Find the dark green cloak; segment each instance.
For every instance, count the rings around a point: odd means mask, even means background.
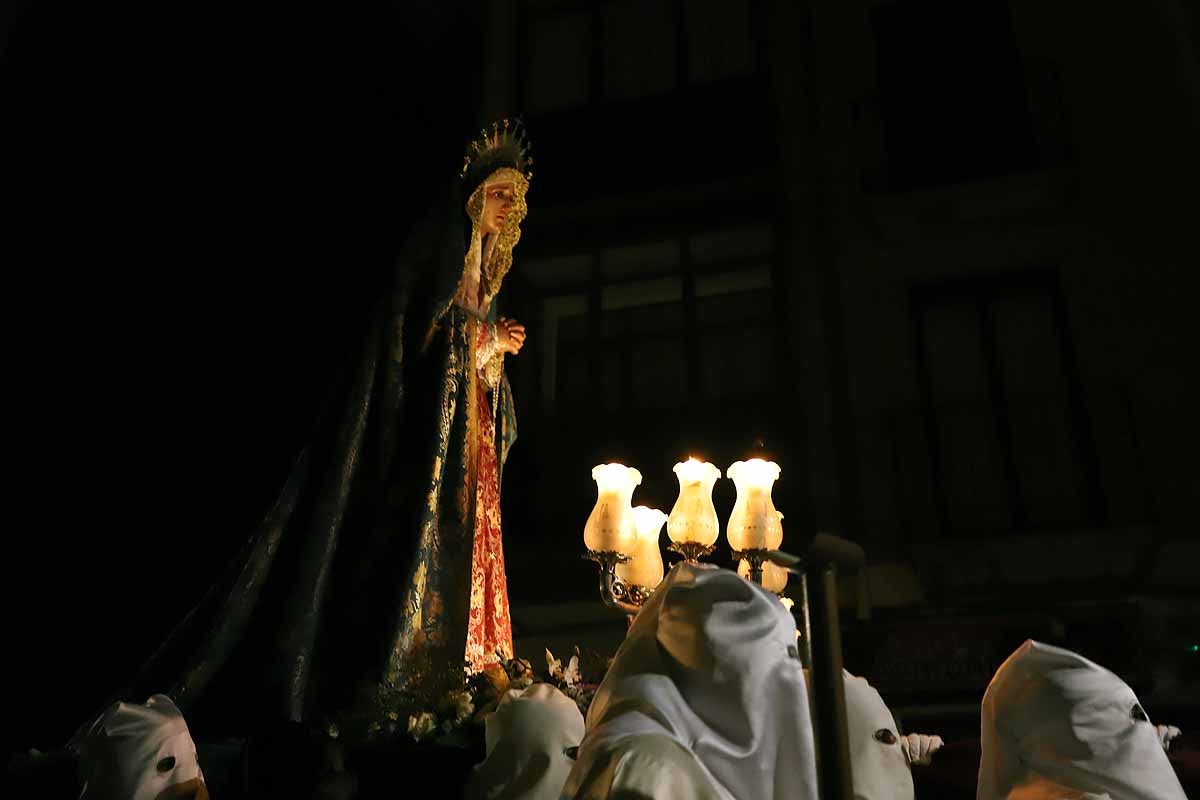
[[[469,232],[462,191],[456,183],[411,231],[387,289],[373,306],[360,352],[331,393],[334,399],[292,468],[274,506],[200,603],[184,618],[122,694],[139,701],[155,691],[170,695],[196,727],[238,732],[275,718],[336,724],[351,736],[404,717],[407,710],[435,699],[462,680],[469,607],[474,526],[476,413],[475,333],[480,320],[450,303],[460,280]],[[496,444],[501,471],[516,432],[512,399],[506,379],[497,390]]]

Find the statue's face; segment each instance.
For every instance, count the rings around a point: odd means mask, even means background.
[[[516,198],[516,187],[512,181],[502,181],[496,183],[488,184],[485,189],[485,196],[481,222],[482,231],[486,236],[499,233],[507,218]]]

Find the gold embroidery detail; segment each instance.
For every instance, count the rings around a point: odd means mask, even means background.
[[[423,560],[419,565],[414,581],[414,596],[412,604],[412,620],[411,627],[418,632],[422,630],[422,607],[425,593],[427,564]]]

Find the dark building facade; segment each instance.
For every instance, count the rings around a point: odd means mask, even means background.
[[[507,310],[530,323],[531,343],[512,366],[523,433],[505,483],[505,536],[518,628],[563,646],[598,609],[592,565],[580,560],[582,528],[595,496],[589,468],[610,459],[637,466],[646,476],[633,501],[669,510],[677,489],[670,466],[694,453],[723,467],[740,458],[763,453],[783,467],[774,500],[785,515],[785,549],[824,529],[854,539],[866,548],[875,615],[1025,607],[1046,610],[1143,598],[1195,598],[1200,552],[1190,511],[1198,492],[1193,347],[1194,188],[1200,175],[1200,84],[1194,11],[1170,0],[1119,8],[996,0],[969,4],[924,0],[864,2],[497,2],[490,4],[487,102],[494,113],[520,108],[535,136],[538,171]],[[721,481],[714,496],[722,518],[733,505],[733,484]],[[1035,636],[1047,621],[1022,623]],[[1182,654],[1189,633],[1170,643]]]

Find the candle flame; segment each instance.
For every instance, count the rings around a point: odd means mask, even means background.
[[[592,471],[592,476],[602,490],[611,490],[640,485],[643,476],[636,468],[628,467],[619,463],[613,462],[595,466]]]
[[[732,479],[744,478],[749,485],[759,487],[769,486],[780,476],[781,470],[775,462],[766,461],[762,459],[754,458],[746,461],[739,461],[729,467],[727,471],[728,477]]]
[[[656,540],[663,525],[667,518],[667,514],[658,509],[651,508],[644,506],[638,506],[632,509],[635,525],[639,538],[652,538]]]
[[[720,476],[719,470],[709,463],[700,461],[691,457],[685,462],[677,463],[673,469],[683,483],[700,483],[710,476],[714,479]]]

